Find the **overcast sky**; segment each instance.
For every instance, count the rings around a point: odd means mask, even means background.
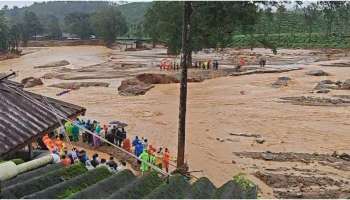
[[[0,10],[4,5],[8,5],[10,9],[11,8],[14,6],[20,7],[29,6],[35,2],[51,1],[55,1],[53,0],[21,0],[23,1],[15,0],[0,0]],[[136,2],[149,1],[151,0],[130,0],[127,2]],[[116,2],[119,0],[102,0],[105,1],[111,1]],[[75,1],[77,0],[73,0]],[[90,0],[86,0],[88,1]],[[95,1],[97,0],[93,0]]]

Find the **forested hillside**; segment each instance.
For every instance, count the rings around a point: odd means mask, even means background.
[[[192,28],[193,30],[192,40],[194,49],[206,47],[216,48],[225,47],[246,47],[250,48],[259,46],[274,49],[282,47],[287,48],[350,48],[350,2],[346,1],[319,1],[303,3],[302,1],[296,1],[292,2],[284,1],[270,1],[266,2],[256,2],[252,3],[242,2],[193,2],[194,9],[192,18],[193,22]],[[152,6],[146,13],[144,26],[145,32],[155,42],[159,41],[164,42],[175,51],[179,50],[181,42],[181,31],[182,23],[181,18],[182,8],[179,2],[156,2]]]
[[[112,2],[100,1],[50,1],[48,2],[42,2],[40,3],[36,2],[32,5],[28,7],[19,8],[15,7],[13,9],[9,9],[5,11],[5,15],[9,17],[12,20],[18,21],[23,16],[26,11],[33,12],[40,18],[38,19],[44,20],[48,16],[52,15],[58,18],[62,23],[65,16],[71,13],[93,13],[102,9],[104,9],[110,6],[118,6],[120,10],[126,19],[129,24],[135,24],[141,22],[146,11],[151,5],[151,2],[137,2],[122,4],[118,5],[118,4]]]

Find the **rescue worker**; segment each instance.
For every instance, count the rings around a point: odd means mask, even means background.
[[[142,147],[144,147],[142,143],[137,143],[135,147],[135,154],[138,158],[143,151],[145,149]]]
[[[148,153],[146,149],[144,149],[142,153],[138,157],[142,160],[141,164],[140,169],[142,173],[143,176],[144,174],[144,173],[148,171],[149,167],[147,163],[145,162],[149,162],[149,160],[150,158]]]
[[[72,127],[72,141],[77,142],[79,141],[79,127],[78,126],[73,124]]]
[[[93,143],[94,147],[96,147],[100,146],[101,142],[99,138],[98,137],[94,135],[93,138]],[[100,134],[101,128],[99,124],[96,124],[95,133],[96,135],[100,136]]]
[[[162,164],[163,150],[161,146],[158,151],[157,151],[155,155],[156,157],[155,165],[159,167],[161,170],[162,168]]]
[[[153,148],[150,153],[149,151],[149,163],[152,163],[150,164],[155,165],[156,164],[156,160],[155,151],[154,153]]]
[[[239,61],[239,63],[237,67],[237,71],[240,71],[243,66],[245,65],[245,61],[243,57],[241,57]]]
[[[69,157],[65,155],[63,155],[61,161],[61,163],[64,164],[62,165],[66,167],[70,165],[71,165],[71,161]]]
[[[263,55],[262,54],[259,58],[259,64],[261,68],[265,67],[266,63],[266,57]]]
[[[163,163],[162,167],[165,168],[166,172],[169,172],[169,167],[170,157],[170,153],[168,149],[169,148],[165,148],[165,150],[163,156],[163,160],[162,158]]]
[[[131,143],[129,138],[127,138],[123,140],[122,148],[127,151],[130,152],[131,152]]]
[[[54,142],[55,146],[57,147],[59,152],[61,152],[62,151],[64,146],[63,141],[58,137],[60,136],[56,136],[56,138]]]

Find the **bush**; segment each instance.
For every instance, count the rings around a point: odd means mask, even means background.
[[[117,199],[137,199],[145,197],[147,195],[162,183],[162,181],[160,177],[154,172],[151,173],[140,178],[138,178],[134,181],[126,186],[122,188],[108,197],[108,198]]]
[[[67,168],[61,168],[61,169],[50,172],[29,180],[9,186],[2,191],[2,197],[5,198],[21,198],[24,196],[37,192],[64,181],[81,174],[85,173],[87,170],[84,165],[79,164],[75,164]]]
[[[112,193],[119,190],[120,189],[135,180],[135,175],[129,170],[124,170],[120,172],[93,185],[88,187],[85,189],[69,197],[69,198],[74,199],[102,199],[106,198]]]
[[[200,199],[208,199],[212,198],[216,190],[216,188],[212,182],[207,178],[206,177],[202,177],[192,184],[191,189],[191,193],[185,198]]]
[[[14,178],[7,181],[2,182],[3,189],[4,188],[5,188],[15,184],[30,180],[46,173],[48,173],[59,169],[63,167],[61,164],[50,164],[43,167],[27,172],[19,175]]]
[[[255,184],[253,182],[246,178],[245,174],[241,173],[237,174],[239,175],[236,175],[233,177],[233,181],[237,183],[242,189],[247,190],[248,190],[255,187]]]
[[[182,199],[184,198],[191,193],[191,185],[184,179],[186,178],[181,175],[175,175],[171,177],[170,176],[169,183],[164,183],[162,184],[151,192],[151,193],[144,198],[148,199]]]
[[[223,199],[256,199],[257,197],[257,186],[253,184],[251,186],[251,182],[245,178],[242,174],[240,174],[236,177],[235,175],[234,179],[226,183],[217,190],[214,196],[214,198]]]
[[[62,198],[66,198],[86,188],[91,185],[92,185],[101,180],[111,175],[111,172],[105,167],[100,167],[93,170],[89,171],[85,173],[53,186],[41,191],[25,197],[25,198],[36,199],[41,199],[46,198],[53,199]]]

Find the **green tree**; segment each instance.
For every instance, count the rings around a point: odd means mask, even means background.
[[[13,24],[9,30],[9,37],[8,41],[9,43],[8,47],[10,51],[10,52],[15,53],[20,53],[19,49],[18,49],[20,44],[22,28],[20,24],[15,24],[14,26]]]
[[[2,52],[6,52],[8,49],[8,35],[9,37],[7,22],[6,24],[6,19],[5,19],[3,11],[0,11],[0,53]]]
[[[104,9],[96,13],[92,16],[92,23],[95,31],[99,37],[103,39],[106,45],[107,46],[111,46],[114,41],[115,41],[117,36],[120,36],[124,34],[128,31],[126,21],[124,17],[117,7],[113,7],[105,9]]]
[[[62,31],[60,25],[59,20],[56,16],[52,15],[49,15],[46,22],[46,32],[47,32],[50,39],[61,39],[62,35]]]
[[[311,40],[313,29],[313,24],[315,23],[317,16],[318,12],[317,11],[318,7],[317,4],[313,3],[312,3],[306,7],[303,8],[304,16],[305,25],[306,25],[308,32],[309,38],[308,40],[310,44]]]
[[[193,8],[192,31],[193,36],[191,41],[193,50],[196,51],[205,48],[211,47],[213,48],[224,47],[231,44],[234,31],[240,27],[246,32],[252,34],[255,30],[254,25],[257,19],[257,7],[254,3],[248,2],[203,2],[193,2],[192,4]],[[183,11],[182,2],[154,2],[151,8],[146,12],[144,24],[144,30],[153,41],[166,43],[168,49],[168,53],[178,54],[181,46],[181,39],[182,15]]]
[[[68,15],[64,18],[64,19],[67,30],[70,33],[78,35],[81,39],[89,39],[90,35],[92,34],[92,30],[90,20],[90,14],[84,13],[72,13]]]
[[[34,12],[32,12],[26,11],[23,18],[23,24],[22,39],[25,44],[26,44],[29,39],[34,36],[35,37],[43,31],[43,28],[38,18]]]

